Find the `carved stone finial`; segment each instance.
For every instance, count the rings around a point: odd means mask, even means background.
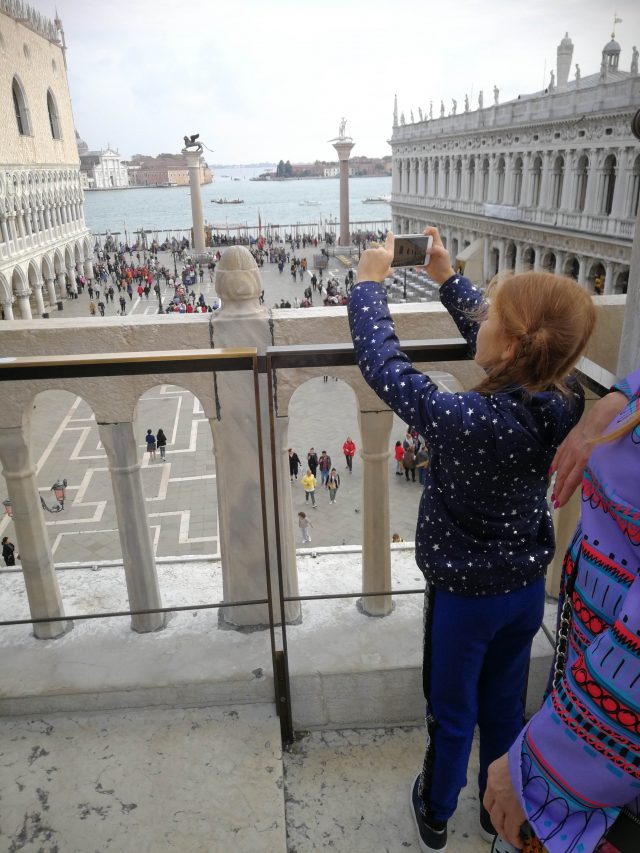
[[[262,285],[258,268],[254,259],[248,249],[242,246],[233,246],[225,250],[221,260],[216,267],[215,288],[222,301],[222,308],[217,312],[219,316],[231,317],[235,316],[255,314],[265,311],[259,305],[259,297],[262,290]]]

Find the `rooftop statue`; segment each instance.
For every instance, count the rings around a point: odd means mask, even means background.
[[[410,111],[411,123],[414,124],[415,122],[413,110]]]
[[[445,107],[444,102],[445,101],[441,100],[440,111],[440,117],[444,117],[445,113]]]
[[[550,79],[548,87],[548,91],[550,92],[554,91],[555,87],[555,74],[553,70],[551,70],[550,75]]]
[[[469,99],[468,95],[465,95],[464,105],[464,109],[465,113],[468,113],[469,111]]]
[[[452,114],[455,116],[457,112],[457,101],[454,99],[452,99]]]
[[[493,94],[494,92],[494,105],[498,105],[499,103],[499,91],[500,91],[496,84],[495,86],[494,84]]]
[[[478,101],[478,105],[479,109],[483,109],[483,90],[479,90]]]
[[[418,108],[419,118],[420,122],[422,122],[424,121],[423,112],[421,108]]]
[[[433,119],[433,103],[434,102],[430,101],[429,112],[429,119]]]
[[[632,74],[638,74],[638,64],[639,52],[636,46],[633,46],[632,51],[632,59],[631,66],[630,70]]]
[[[576,84],[579,85],[581,78],[581,72],[579,64],[576,63],[575,68],[575,76]]]

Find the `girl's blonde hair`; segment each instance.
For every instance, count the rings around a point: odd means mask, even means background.
[[[515,357],[510,361],[489,370],[485,378],[475,389],[482,394],[489,394],[519,386],[532,393],[547,390],[557,390],[565,394],[569,393],[565,381],[585,349],[595,324],[596,314],[590,294],[573,279],[542,272],[529,272],[518,274],[508,274],[490,284],[488,293],[505,335],[516,340]]]
[[[628,434],[640,425],[640,409],[619,427],[608,434],[601,436],[593,441],[594,444],[603,444],[612,442]]]

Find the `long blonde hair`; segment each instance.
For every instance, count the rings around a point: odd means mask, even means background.
[[[593,440],[594,445],[609,443],[614,441],[628,434],[640,424],[640,409],[634,414],[628,420],[619,427],[610,433],[601,436]]]
[[[540,272],[529,272],[518,274],[507,274],[490,287],[488,293],[505,335],[516,340],[516,350],[513,360],[490,369],[485,378],[475,389],[482,394],[489,394],[515,387],[522,387],[531,393],[546,390],[557,390],[564,394],[568,393],[565,381],[585,349],[595,324],[596,315],[591,296],[573,279]]]

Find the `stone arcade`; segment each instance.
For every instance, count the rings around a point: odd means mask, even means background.
[[[485,107],[480,96],[478,110],[410,124],[398,123],[396,103],[391,143],[393,160],[392,213],[395,232],[421,231],[426,224],[438,224],[450,254],[463,264],[475,260],[478,277],[487,280],[502,269],[543,270],[570,275],[593,292],[626,293],[633,233],[640,189],[640,155],[630,129],[630,120],[640,100],[637,52],[634,47],[629,72],[619,68],[621,46],[614,38],[603,47],[600,71],[583,77],[577,65],[575,79],[568,81],[574,46],[567,34],[557,49],[557,68],[547,89],[500,104],[494,90],[495,103]]]

